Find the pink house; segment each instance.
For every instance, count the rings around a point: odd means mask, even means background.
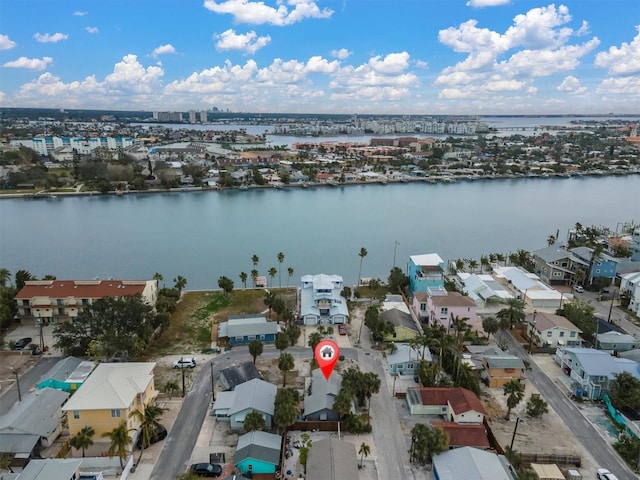
[[[439,323],[447,329],[450,328],[451,319],[457,316],[461,318],[468,318],[467,323],[473,331],[483,331],[481,321],[477,314],[477,308],[476,304],[470,297],[462,295],[456,292],[448,292],[444,289],[428,289],[427,292],[416,292],[413,299],[412,307],[416,315],[422,323],[428,323],[432,325]]]

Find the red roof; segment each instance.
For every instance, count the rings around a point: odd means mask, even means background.
[[[419,389],[421,395],[422,405],[447,405],[447,397],[446,392],[451,389],[448,387],[423,387]]]
[[[99,298],[121,296],[128,296],[143,293],[146,286],[146,281],[99,280],[91,281],[55,280],[49,280],[45,281],[28,281],[15,297],[18,299],[29,299],[35,297],[64,298],[74,297],[77,298],[89,298],[94,299]]]
[[[478,397],[472,392],[466,389],[458,387],[448,388],[450,387],[421,387],[419,389],[423,405],[445,405],[450,404],[455,415],[470,411],[475,411],[484,414],[486,413]]]
[[[490,444],[488,439],[486,430],[484,425],[464,425],[451,422],[432,422],[432,426],[441,428],[448,434],[450,447],[461,447],[466,446],[484,448],[490,448]]]

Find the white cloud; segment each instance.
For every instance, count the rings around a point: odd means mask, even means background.
[[[56,33],[52,35],[48,33],[43,34],[37,33],[33,35],[35,40],[41,43],[56,43],[63,40],[67,40],[69,36],[68,34]]]
[[[254,31],[250,31],[244,34],[237,34],[232,28],[222,33],[213,36],[218,39],[215,45],[217,49],[222,51],[227,50],[238,50],[249,54],[253,54],[260,49],[268,45],[271,41],[271,37],[267,35],[259,37]]]
[[[574,76],[570,75],[563,79],[562,83],[556,87],[557,90],[563,92],[573,95],[583,94],[587,92],[587,88],[580,85],[580,81]]]
[[[526,48],[536,49],[551,48],[560,46],[565,44],[574,31],[569,27],[557,28],[570,22],[572,18],[567,7],[561,4],[557,9],[553,4],[547,7],[534,8],[530,10],[525,14],[517,15],[514,19],[514,24],[505,32],[505,36],[509,39],[511,46],[522,46]]]
[[[17,46],[17,43],[13,41],[6,35],[0,34],[0,50],[8,50],[13,48]]]
[[[601,82],[596,91],[600,93],[622,95],[629,97],[635,98],[636,100],[640,99],[640,76],[625,76],[627,77],[609,78]]]
[[[374,72],[384,74],[390,74],[399,73],[407,69],[409,65],[409,54],[405,51],[400,53],[392,53],[381,59],[379,55],[374,57],[369,60],[368,64]]]
[[[99,29],[96,27],[85,27],[85,29],[88,33],[92,34],[96,34],[99,33]]]
[[[331,56],[340,60],[344,60],[348,58],[353,53],[348,50],[349,49],[344,48],[336,50],[332,50],[330,53]]]
[[[16,60],[7,62],[3,64],[4,67],[11,68],[20,68],[32,70],[45,70],[54,60],[50,57],[43,57],[42,59],[32,58],[28,58],[23,56]]]
[[[113,73],[106,76],[104,83],[107,87],[133,92],[144,93],[150,93],[160,86],[160,80],[164,73],[163,68],[156,66],[152,66],[145,68],[139,63],[136,55],[130,54],[123,57],[123,60],[115,65]]]
[[[429,65],[427,61],[420,60],[416,60],[415,63],[416,67],[419,68],[423,69],[427,69]]]
[[[511,3],[511,0],[469,0],[466,5],[471,7],[478,8],[498,6],[507,5]]]
[[[220,14],[229,14],[233,16],[236,23],[259,24],[269,24],[279,26],[291,25],[302,21],[308,18],[330,18],[334,12],[327,8],[321,9],[317,6],[315,1],[307,0],[277,0],[277,9],[262,2],[255,2],[248,0],[224,0],[220,2],[212,0],[205,0],[204,7],[212,12]]]
[[[307,72],[312,73],[321,73],[330,74],[336,72],[340,67],[340,63],[336,60],[330,62],[326,59],[320,56],[314,56],[309,59],[306,64],[306,68]]]
[[[155,48],[152,52],[152,57],[156,58],[161,55],[166,54],[175,54],[176,52],[175,48],[170,44],[165,44],[167,45],[162,45]]]
[[[636,27],[639,32],[630,43],[623,42],[620,47],[613,46],[606,52],[601,52],[596,55],[595,63],[596,67],[607,68],[610,75],[630,75],[640,72],[640,25]]]
[[[89,13],[86,11],[76,11],[72,14],[75,16],[79,16],[82,17],[87,15]]]

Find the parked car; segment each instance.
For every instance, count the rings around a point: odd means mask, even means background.
[[[166,438],[168,433],[166,429],[163,425],[157,425],[154,429],[153,433],[149,439],[149,444],[144,446],[145,448]],[[141,450],[142,447],[142,440],[143,442],[142,434],[139,434],[136,443],[136,447]]]
[[[197,463],[191,465],[190,470],[191,473],[197,476],[204,477],[211,477],[215,478],[220,476],[222,472],[222,468],[219,464],[203,463]]]
[[[341,335],[346,335],[347,333],[346,326],[342,324],[341,323],[338,327],[339,333]]]
[[[579,285],[578,284],[575,288],[575,292],[578,293],[583,293],[584,291],[584,290],[583,286]]]
[[[616,476],[607,469],[603,468],[599,468],[596,473],[596,476],[598,480],[618,480],[617,476]]]
[[[31,344],[32,342],[32,338],[30,337],[26,337],[20,339],[15,342],[14,349],[17,350],[21,350],[25,348]]]
[[[196,361],[194,357],[181,357],[181,358],[173,362],[173,368],[195,368],[196,364]]]

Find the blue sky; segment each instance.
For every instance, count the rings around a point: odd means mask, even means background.
[[[640,113],[640,0],[572,0],[559,3],[523,0],[266,0],[0,0],[0,106],[134,110],[180,110],[216,108],[240,112],[412,114],[493,114]]]

